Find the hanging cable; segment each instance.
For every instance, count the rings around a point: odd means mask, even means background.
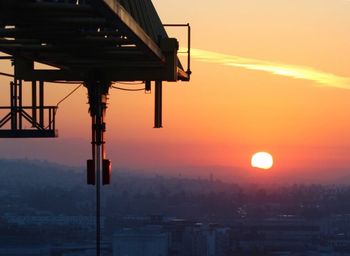
[[[111,88],[124,91],[128,91],[132,92],[137,91],[144,91],[145,89],[145,87],[139,88],[128,88],[120,87],[113,85],[111,87]],[[132,85],[138,85],[145,84],[145,82],[143,81],[141,82],[116,82],[112,84],[115,84]]]
[[[83,82],[79,82],[67,81],[52,81],[54,82],[50,82],[48,83],[62,84],[77,84],[79,85]]]
[[[114,89],[125,91],[132,91],[130,92],[137,91],[144,91],[145,90],[144,86],[143,88],[139,88],[131,89],[114,86],[110,86]]]
[[[82,83],[81,83],[64,97],[59,101],[58,102],[56,105],[56,107],[53,113],[53,117],[51,121],[49,123],[45,128],[46,129],[48,129],[55,119],[58,109],[58,106],[72,95],[84,84]]]
[[[13,76],[15,75],[11,74],[0,72],[0,75],[10,77],[15,77]]]
[[[68,98],[78,90],[83,84],[82,83],[80,84],[74,89],[63,98],[56,104],[56,107],[60,106],[58,105],[60,104]]]
[[[140,85],[146,83],[144,82],[117,82],[118,84],[133,85]]]

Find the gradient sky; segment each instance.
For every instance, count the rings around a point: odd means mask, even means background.
[[[248,172],[254,172],[250,167],[250,157],[254,152],[264,150],[271,152],[275,159],[275,167],[267,175],[275,175],[297,177],[334,177],[344,175],[350,166],[350,15],[350,0],[264,0],[169,1],[153,0],[164,23],[191,23],[193,34],[192,46],[195,50],[192,62],[193,77],[190,83],[166,83],[164,90],[164,129],[153,129],[153,95],[111,90],[107,121],[108,155],[113,160],[114,168],[123,167],[148,169],[162,171],[188,166],[217,166],[236,167],[217,175],[235,176],[235,169],[242,169]],[[60,138],[45,140],[3,140],[0,152],[3,157],[35,158],[82,166],[90,153],[90,124],[87,108],[86,89],[81,87],[78,92],[61,105],[57,115]],[[74,87],[65,85],[49,85],[49,103],[54,104]],[[185,31],[173,28],[169,33],[179,38],[182,47],[186,46]],[[9,94],[2,86],[1,95]],[[197,176],[208,176],[208,173],[196,173]],[[0,78],[5,86],[8,80]],[[0,96],[2,102],[6,97]]]

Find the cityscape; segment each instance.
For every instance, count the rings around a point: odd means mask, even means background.
[[[350,185],[314,184],[237,184],[224,182],[209,173],[207,178],[195,178],[166,176],[129,170],[114,172],[113,184],[104,190],[102,198],[102,255],[117,256],[133,255],[158,256],[205,256],[274,255],[349,255],[350,247]],[[94,200],[94,190],[87,186],[82,179],[82,169],[33,160],[1,160],[1,203],[0,230],[1,238],[0,255],[33,255],[62,256],[73,255],[82,256],[95,255],[94,238],[95,231]]]

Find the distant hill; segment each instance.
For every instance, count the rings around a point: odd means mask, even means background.
[[[192,167],[174,168],[170,170],[139,170],[123,169],[116,167],[113,168],[111,185],[103,188],[106,193],[117,193],[121,191],[127,191],[131,193],[137,193],[150,190],[154,191],[158,191],[166,188],[167,191],[189,191],[194,192],[204,191],[208,189],[213,189],[217,191],[230,190],[234,184],[262,184],[303,183],[310,184],[314,183],[349,184],[350,180],[349,176],[345,175],[341,178],[337,177],[332,177],[332,179],[322,180],[315,177],[308,179],[293,179],[288,176],[283,176],[283,173],[268,173],[257,171],[248,173],[246,171],[231,167],[211,166],[205,167]],[[63,189],[80,188],[92,187],[86,185],[85,167],[72,167],[39,160],[17,159],[0,159],[0,189],[14,190],[20,187],[59,187]]]
[[[0,186],[3,188],[15,186],[72,186],[77,184],[82,183],[83,179],[82,174],[82,169],[78,168],[69,167],[48,162],[36,160],[28,160],[22,159],[8,160],[0,159]]]
[[[268,173],[256,172],[256,176],[237,176],[231,179],[217,178],[221,172],[239,174],[239,170],[217,166],[203,168],[197,167],[191,170],[185,168],[174,169],[172,175],[165,175],[158,170],[139,171],[114,168],[112,175],[112,185],[103,187],[101,192],[103,207],[108,210],[105,214],[110,217],[131,215],[140,216],[151,214],[161,214],[186,218],[211,217],[207,213],[216,213],[212,216],[232,217],[240,205],[260,205],[261,202],[265,202],[285,204],[286,209],[289,209],[291,201],[300,206],[299,200],[308,200],[314,198],[320,198],[319,194],[328,191],[326,187],[311,185],[292,185],[295,183],[282,184],[281,180],[288,180],[281,175],[272,176]],[[87,185],[84,167],[70,167],[44,161],[20,159],[16,160],[0,160],[0,213],[31,214],[42,212],[46,214],[83,215],[94,213],[95,187]],[[191,171],[206,174],[206,178],[190,176]],[[250,209],[259,213],[261,210]]]
[[[0,159],[0,188],[12,190],[22,187],[58,187],[69,190],[74,187],[93,188],[86,185],[86,177],[84,167],[79,168],[66,166],[44,161],[36,160],[18,159],[14,160],[4,159]],[[178,170],[179,176],[170,176],[157,174],[151,171],[147,171],[120,169],[114,168],[112,175],[112,185],[104,187],[104,191],[111,194],[126,191],[130,193],[138,193],[148,191],[159,191],[165,188],[168,192],[189,191],[196,192],[205,191],[209,189],[222,190],[230,189],[232,185],[228,182],[224,182],[218,179],[213,175],[211,181],[209,169],[204,169],[208,174],[207,178],[191,177],[187,176],[186,169]],[[211,171],[215,174],[215,169]]]

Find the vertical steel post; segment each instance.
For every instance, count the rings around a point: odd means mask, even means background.
[[[96,149],[95,150],[96,178],[96,255],[99,256],[101,255],[101,201],[101,190],[100,180],[101,174],[101,146],[96,140],[95,145]],[[96,137],[100,136],[98,135],[99,132],[98,127],[96,130],[95,128]],[[99,124],[99,118],[96,118],[96,126],[100,125]]]
[[[16,120],[16,91],[15,82],[16,84],[16,79],[14,79],[14,80],[10,82],[10,96],[11,114],[11,130],[15,130],[17,129]]]
[[[23,104],[22,100],[23,92],[22,84],[22,80],[19,80],[17,84],[18,94],[18,125],[19,129],[22,130],[22,113],[23,109],[22,108]]]
[[[36,126],[37,118],[37,86],[36,81],[32,81],[32,127],[34,127]]]
[[[187,74],[190,75],[191,73],[191,27],[189,23],[187,24],[188,30],[188,48],[187,65]]]
[[[43,81],[39,81],[39,123],[42,128],[44,128],[44,83]]]
[[[154,128],[162,128],[162,81],[155,81],[155,113]]]
[[[91,117],[92,123],[92,156],[95,167],[96,173],[96,256],[101,256],[101,181],[102,163],[105,156],[104,138],[105,126],[104,119],[106,110],[107,96],[110,82],[102,81],[89,81],[84,83],[88,89],[89,103],[90,107],[89,109]]]

